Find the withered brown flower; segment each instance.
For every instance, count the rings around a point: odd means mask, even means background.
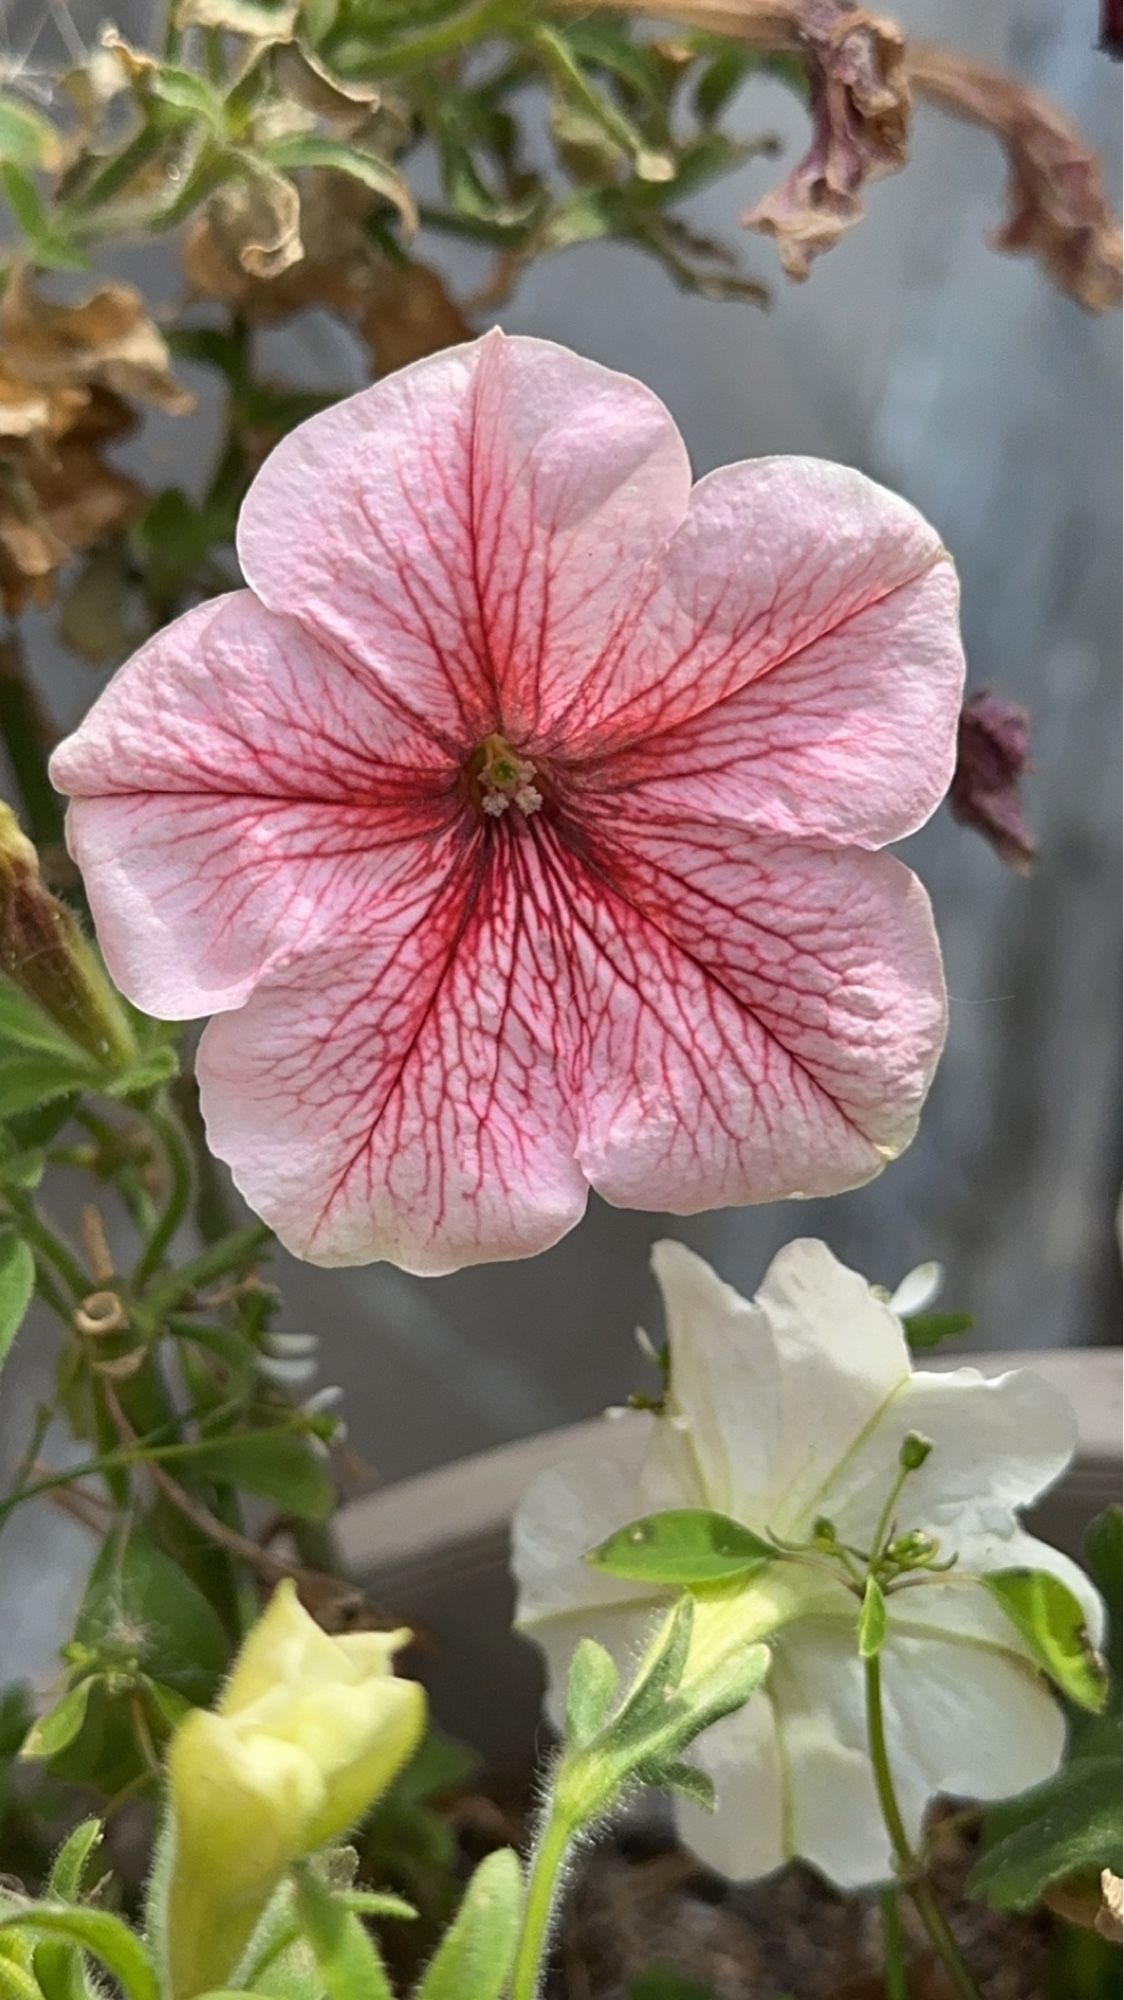
[[[984,689],[972,694],[962,709],[958,732],[957,761],[948,801],[954,818],[981,833],[1008,866],[1019,874],[1029,874],[1038,850],[1025,819],[1020,789],[1021,778],[1030,767],[1030,719],[1025,709]]]
[[[915,90],[955,115],[993,130],[1006,150],[1010,169],[1008,217],[990,239],[997,250],[1034,254],[1055,283],[1088,310],[1100,313],[1120,303],[1122,287],[1121,228],[1108,202],[1100,162],[1066,118],[1046,98],[998,71],[940,48],[919,45],[910,48],[908,67]]]

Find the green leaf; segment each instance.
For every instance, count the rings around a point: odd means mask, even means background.
[[[713,1812],[716,1806],[716,1788],[710,1776],[698,1767],[680,1761],[664,1766],[661,1781],[664,1788],[685,1798],[702,1810]]]
[[[182,1567],[147,1537],[141,1524],[116,1532],[102,1549],[94,1565],[75,1626],[74,1640],[107,1662],[128,1665],[199,1704],[208,1702],[229,1662],[230,1648],[224,1625],[210,1603]]]
[[[93,1855],[103,1838],[103,1824],[97,1817],[89,1817],[74,1828],[61,1847],[52,1866],[48,1881],[48,1889],[52,1899],[67,1903],[76,1901],[81,1893],[87,1868]]]
[[[30,1904],[22,1911],[0,1918],[0,1930],[26,1930],[33,1938],[65,1940],[92,1954],[119,1984],[128,2000],[160,2000],[157,1976],[144,1945],[121,1919],[105,1911],[69,1908],[44,1902]]]
[[[714,1989],[670,1968],[654,1965],[634,1976],[629,1985],[627,2000],[716,2000]]]
[[[670,1509],[637,1520],[625,1526],[587,1555],[586,1560],[596,1569],[620,1578],[662,1586],[690,1586],[714,1583],[751,1573],[777,1554],[771,1544],[729,1517],[708,1509]]]
[[[0,184],[14,216],[30,243],[37,263],[46,268],[77,270],[86,268],[89,260],[74,239],[66,233],[43,201],[34,183],[20,165],[11,160],[0,160]]]
[[[192,1457],[193,1475],[224,1482],[269,1500],[300,1519],[318,1523],[329,1519],[336,1505],[336,1490],[327,1466],[312,1450],[304,1433],[280,1429],[231,1435],[206,1445]]]
[[[296,1877],[296,1908],[304,1936],[310,1946],[325,1987],[327,2000],[393,2000],[392,1990],[377,1947],[358,1918],[306,1867]]]
[[[1109,1867],[1120,1873],[1122,1841],[1120,1763],[1117,1756],[1079,1758],[1043,1784],[1017,1799],[989,1810],[983,1822],[984,1851],[969,1876],[968,1889],[997,1910],[1031,1909],[1053,1881]]]
[[[8,977],[0,975],[0,1117],[7,1118],[37,1108],[51,1099],[98,1082],[101,1072],[93,1057],[68,1038],[49,1016]]]
[[[40,1942],[34,1949],[33,1966],[44,2000],[88,2000],[88,1987],[84,1974],[84,1960],[81,1948],[72,1942],[52,1939]],[[80,1897],[85,1873],[91,1857],[102,1838],[102,1824],[97,1818],[90,1818],[80,1823],[65,1841],[50,1871],[47,1894],[52,1901],[75,1905]]]
[[[34,1292],[35,1278],[34,1257],[27,1244],[15,1235],[0,1236],[0,1367],[2,1367],[15,1336],[21,1326]]]
[[[862,1603],[858,1631],[858,1648],[861,1659],[872,1659],[880,1653],[885,1642],[887,1626],[887,1614],[885,1596],[876,1578],[871,1574],[867,1579]]]
[[[51,169],[57,166],[60,152],[59,142],[52,126],[41,114],[9,95],[0,96],[0,159],[28,169]]]
[[[476,1870],[469,1883],[458,1912],[416,1990],[416,2000],[492,2000],[502,2000],[514,1957],[523,1900],[523,1878],[518,1858],[511,1849],[503,1849],[489,1855]]]
[[[264,150],[264,156],[272,166],[286,172],[306,168],[324,168],[343,173],[358,180],[389,203],[397,210],[408,233],[412,234],[417,226],[418,217],[413,195],[407,183],[390,162],[354,144],[315,135],[297,135],[274,142]]]
[[[1028,1645],[1039,1667],[1074,1704],[1089,1713],[1102,1713],[1109,1693],[1106,1663],[1091,1645],[1081,1604],[1061,1579],[1047,1571],[1022,1568],[989,1573],[980,1578]]]
[[[1124,1634],[1124,1611],[1122,1607],[1122,1584],[1124,1580],[1124,1512],[1118,1504],[1108,1508],[1090,1524],[1085,1537],[1084,1550],[1086,1566],[1106,1605],[1108,1626],[1106,1649],[1110,1670],[1115,1683],[1119,1684],[1122,1673],[1121,1653]]]
[[[566,1738],[569,1745],[580,1746],[592,1740],[607,1720],[618,1692],[619,1674],[615,1662],[605,1648],[592,1638],[583,1637],[576,1648],[570,1665],[566,1699]]]
[[[92,1693],[101,1680],[100,1675],[88,1675],[67,1692],[54,1707],[33,1723],[20,1749],[20,1756],[29,1760],[52,1758],[74,1741],[82,1729]]]
[[[949,1311],[930,1313],[918,1313],[905,1316],[902,1323],[908,1344],[913,1352],[934,1349],[946,1341],[964,1335],[975,1326],[974,1316],[968,1312]]]

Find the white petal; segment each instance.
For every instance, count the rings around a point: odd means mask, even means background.
[[[840,1888],[851,1889],[889,1878],[894,1864],[872,1777],[867,1740],[864,1680],[853,1623],[823,1621],[790,1629],[777,1644],[770,1684],[777,1713],[788,1785],[789,1806],[786,1842],[788,1852],[811,1863]],[[899,1802],[911,1838],[919,1833],[925,1797],[907,1782],[899,1790]]]
[[[884,1700],[891,1765],[896,1784],[904,1783],[918,1793],[945,1794],[985,1801],[1011,1796],[1041,1782],[1057,1769],[1065,1746],[1065,1719],[1060,1705],[1033,1667],[1011,1654],[983,1646],[896,1634],[891,1614],[890,1633],[883,1655]]]
[[[630,1583],[596,1572],[583,1558],[591,1548],[644,1511],[639,1499],[639,1469],[648,1448],[653,1420],[634,1413],[615,1422],[605,1440],[617,1455],[600,1459],[576,1459],[547,1470],[537,1478],[520,1503],[513,1522],[512,1565],[517,1585],[516,1623],[525,1629],[545,1618],[577,1611],[589,1613],[592,1636],[601,1636],[593,1621],[600,1608],[651,1596]]]
[[[672,1391],[675,1405],[686,1417],[710,1504],[753,1525],[786,1532],[814,1511],[824,1484],[891,1393],[908,1374],[909,1357],[899,1321],[862,1278],[838,1262],[824,1244],[807,1238],[790,1244],[775,1257],[754,1302],[745,1301],[681,1243],[657,1244],[652,1262],[664,1296],[672,1355]]]
[[[942,1288],[944,1275],[940,1262],[930,1261],[917,1266],[904,1277],[890,1299],[891,1308],[900,1318],[923,1312],[934,1303]]]
[[[901,1442],[911,1430],[931,1439],[934,1447],[922,1467],[909,1476],[896,1511],[900,1528],[922,1528],[939,1535],[945,1555],[960,1550],[965,1569],[968,1540],[982,1533],[1010,1535],[1016,1510],[1030,1502],[1063,1471],[1076,1443],[1076,1423],[1066,1398],[1029,1370],[1016,1370],[988,1381],[975,1368],[965,1367],[946,1374],[917,1373],[899,1388],[850,1460],[837,1471],[823,1497],[822,1511],[830,1516],[846,1539],[864,1544],[896,1479]]]
[[[676,1802],[677,1823],[685,1844],[706,1864],[733,1880],[750,1880],[772,1872],[786,1861],[783,1767],[774,1711],[767,1689],[759,1690],[741,1710],[714,1724],[698,1741],[693,1758],[716,1784],[717,1808],[713,1814],[682,1800]]]

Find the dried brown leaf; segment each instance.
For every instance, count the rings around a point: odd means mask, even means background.
[[[361,329],[370,350],[376,374],[381,376],[455,343],[472,338],[473,331],[437,271],[422,262],[398,265],[384,259],[372,275],[370,297],[362,316]]]
[[[181,415],[194,407],[194,398],[174,379],[168,347],[148,313],[140,294],[127,285],[107,283],[76,304],[59,304],[42,297],[27,266],[18,266],[11,272],[0,305],[0,339],[5,367],[30,386],[49,390],[86,389],[99,384],[121,396]]]
[[[1034,255],[1054,282],[1090,312],[1102,312],[1120,303],[1122,292],[1122,246],[1120,225],[1108,201],[1100,161],[1051,101],[998,71],[942,49],[915,45],[909,52],[909,73],[917,91],[949,112],[993,131],[1006,151],[1010,171],[1008,216],[990,239],[998,250]]]

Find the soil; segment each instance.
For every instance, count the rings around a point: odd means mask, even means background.
[[[653,1967],[676,1974],[716,2000],[884,2000],[880,1913],[873,1899],[842,1899],[809,1871],[796,1867],[754,1885],[730,1885],[702,1868],[667,1838],[633,1834],[590,1854],[574,1880],[562,1927],[547,2000],[630,2000],[630,1982]],[[933,1879],[984,2000],[1041,2000],[1046,1988],[1048,1927],[1036,1920],[1001,1916],[959,1898],[970,1857],[965,1844],[950,1835]],[[909,1944],[910,2000],[953,2000],[951,1987],[907,1909],[903,1913]]]

